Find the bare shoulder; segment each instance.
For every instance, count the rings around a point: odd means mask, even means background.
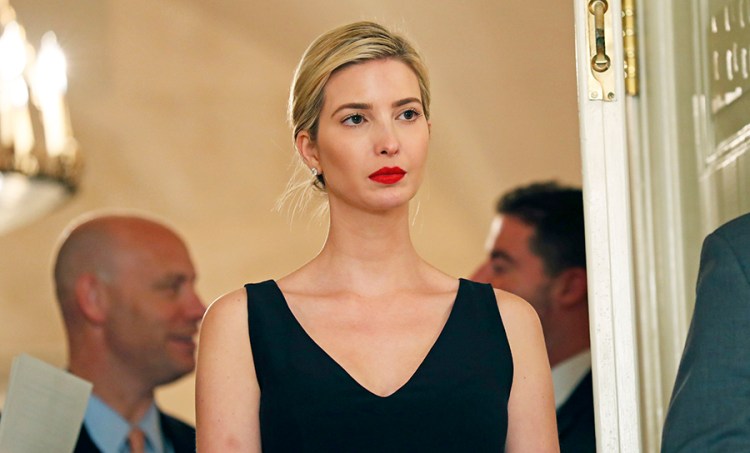
[[[227,451],[260,451],[258,415],[259,390],[248,332],[246,292],[241,288],[217,298],[208,308],[201,327],[196,370],[196,419],[198,450],[202,452]]]
[[[495,289],[495,293],[498,306],[511,350],[515,357],[522,357],[529,353],[529,351],[537,349],[541,346],[541,351],[545,351],[544,344],[544,338],[540,321],[538,315],[533,307],[525,300],[511,293],[499,289]]]
[[[241,311],[246,311],[247,297],[246,292],[244,288],[239,288],[221,296],[211,303],[208,308],[204,317],[204,322],[209,318],[222,317],[236,315]]]
[[[200,331],[198,347],[198,375],[211,373],[217,370],[234,366],[239,362],[252,361],[250,354],[250,342],[248,330],[246,301],[247,297],[244,289],[237,289],[218,298],[208,308],[204,316]],[[208,368],[201,366],[208,363],[212,365]],[[214,368],[217,364],[221,364],[221,368]]]
[[[204,316],[200,331],[200,342],[211,341],[212,338],[225,338],[229,335],[235,335],[238,333],[246,334],[248,328],[247,319],[247,297],[244,288],[241,288],[222,295],[210,304]]]
[[[559,452],[557,437],[553,391],[549,364],[540,320],[534,308],[522,298],[501,290],[494,290],[513,358],[513,380],[508,407],[509,419],[506,452]]]
[[[533,307],[525,300],[509,292],[498,289],[494,289],[495,294],[499,310],[503,319],[506,329],[521,330],[525,330],[529,328],[537,329],[541,329],[539,318]]]

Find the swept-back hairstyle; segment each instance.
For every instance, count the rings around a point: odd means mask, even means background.
[[[303,55],[296,69],[291,87],[288,108],[288,116],[293,132],[294,141],[301,131],[307,131],[312,141],[316,141],[320,115],[324,103],[325,87],[332,74],[348,66],[369,61],[392,58],[401,61],[411,68],[418,81],[425,118],[430,119],[430,91],[427,69],[422,58],[415,48],[403,37],[374,22],[362,21],[338,27],[323,34],[313,41]],[[277,207],[292,199],[294,213],[303,207],[308,200],[313,187],[325,192],[325,177],[321,174],[313,176],[311,181],[307,168],[300,158],[300,163]]]
[[[293,129],[293,137],[296,138],[300,131],[306,130],[310,133],[312,140],[316,139],[319,116],[323,105],[325,85],[333,73],[347,66],[368,61],[390,58],[398,59],[406,64],[414,71],[419,83],[425,117],[429,120],[430,92],[426,66],[415,48],[403,37],[376,23],[364,21],[350,24],[336,28],[318,37],[304,53],[296,70],[291,88],[289,103],[289,119]]]

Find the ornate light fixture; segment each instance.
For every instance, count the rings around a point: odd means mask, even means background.
[[[76,191],[82,165],[77,143],[72,134],[65,96],[67,89],[66,61],[53,32],[44,34],[38,54],[27,41],[24,29],[16,20],[15,13],[7,0],[0,0],[0,24],[2,32],[0,36],[0,234],[28,223],[46,214],[65,201]]]

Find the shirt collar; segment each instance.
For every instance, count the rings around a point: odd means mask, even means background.
[[[127,436],[131,429],[130,425],[122,416],[96,396],[92,394],[89,400],[84,419],[84,425],[93,442],[104,452],[113,452],[128,451],[125,445]],[[164,452],[164,443],[161,433],[160,419],[158,411],[153,402],[137,425],[144,432],[146,439],[146,451],[158,453]]]
[[[580,382],[591,369],[591,354],[590,350],[586,350],[556,365],[552,370],[552,375],[556,408],[559,409],[567,400]]]
[[[159,453],[165,452],[162,433],[160,423],[160,417],[157,408],[153,402],[140,422],[139,420],[138,426],[145,434],[148,444],[153,447],[153,451]]]

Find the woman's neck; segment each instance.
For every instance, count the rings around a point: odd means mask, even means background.
[[[352,210],[332,210],[330,227],[325,245],[320,253],[311,264],[320,271],[320,278],[326,280],[325,287],[343,290],[350,286],[360,291],[383,289],[388,286],[412,282],[425,264],[418,255],[412,243],[409,228],[409,215],[408,206],[378,213],[372,213]]]

